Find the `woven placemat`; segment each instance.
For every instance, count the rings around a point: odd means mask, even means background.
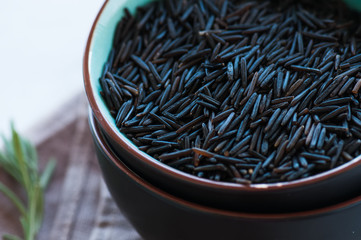
[[[88,108],[84,94],[80,94],[63,107],[58,113],[32,129],[26,136],[36,144],[41,165],[51,157],[56,158],[57,162],[56,170],[45,195],[45,216],[43,225],[38,236],[38,240],[105,240],[110,239],[133,240],[141,240],[139,236],[115,205],[103,181],[97,161],[87,118]],[[0,193],[0,234],[9,233],[21,235],[18,210]],[[0,179],[17,192],[21,194],[21,189],[15,185],[10,177],[0,171]]]

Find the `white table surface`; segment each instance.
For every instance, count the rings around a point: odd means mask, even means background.
[[[96,15],[105,0],[9,0],[1,2],[0,13],[0,124],[0,134],[9,132],[10,123],[12,120],[19,131],[27,131],[53,113],[66,101],[83,90],[82,65],[82,59],[88,34]]]

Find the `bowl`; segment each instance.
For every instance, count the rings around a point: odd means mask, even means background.
[[[269,184],[254,184],[246,185],[213,181],[196,177],[165,165],[147,154],[141,151],[123,134],[117,128],[114,120],[111,116],[100,94],[100,85],[98,80],[101,75],[103,66],[110,51],[116,25],[123,13],[124,7],[128,7],[132,13],[135,8],[149,2],[145,0],[133,1],[114,1],[110,0],[105,2],[98,15],[91,30],[85,51],[83,68],[85,88],[89,103],[99,126],[110,146],[121,160],[135,172],[140,175],[148,182],[174,195],[200,204],[227,210],[254,212],[285,212],[309,210],[338,203],[359,195],[361,191],[361,156],[332,170],[304,179],[286,182]]]
[[[90,112],[89,121],[99,162],[104,178],[110,192],[121,211],[144,239],[149,240],[195,240],[202,239],[215,240],[221,239],[234,240],[238,239],[257,240],[271,239],[276,240],[317,240],[321,239],[334,240],[345,239],[349,240],[361,238],[361,196],[327,207],[303,212],[276,214],[245,213],[212,208],[191,202],[170,194],[151,184],[134,172],[124,163],[118,157],[108,144],[94,116]]]

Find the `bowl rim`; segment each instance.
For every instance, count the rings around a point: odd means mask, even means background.
[[[336,211],[340,211],[343,209],[349,208],[361,203],[361,195],[358,196],[346,201],[329,206],[315,209],[297,212],[277,213],[251,213],[232,211],[214,208],[202,205],[182,199],[164,191],[151,184],[135,173],[124,163],[119,159],[106,141],[102,133],[93,113],[89,109],[89,124],[93,134],[94,139],[108,159],[114,164],[113,166],[117,168],[142,187],[154,194],[171,202],[173,202],[183,207],[185,207],[199,211],[230,217],[253,219],[260,220],[279,220],[286,219],[288,220],[298,218],[312,217],[329,214]]]
[[[83,59],[83,79],[87,98],[95,117],[102,128],[110,138],[114,140],[123,148],[135,157],[139,159],[153,168],[169,176],[177,178],[177,179],[204,187],[211,188],[220,189],[228,191],[251,192],[260,192],[267,191],[271,192],[289,189],[293,189],[306,186],[327,180],[327,179],[335,177],[361,164],[361,155],[348,162],[341,165],[333,169],[305,178],[286,182],[270,183],[259,183],[246,185],[242,184],[227,182],[221,182],[200,178],[171,167],[157,160],[139,149],[124,135],[117,129],[113,125],[110,120],[103,116],[100,106],[96,99],[95,94],[101,94],[93,92],[92,83],[90,73],[91,50],[95,29],[102,14],[107,5],[111,1],[105,0],[94,21],[89,34],[87,41]]]

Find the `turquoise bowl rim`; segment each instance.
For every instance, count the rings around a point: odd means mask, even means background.
[[[106,0],[101,8],[94,22],[89,35],[83,60],[83,73],[85,90],[92,110],[96,118],[104,131],[122,147],[136,157],[157,169],[173,176],[189,182],[207,187],[232,191],[249,192],[278,191],[295,188],[302,187],[332,178],[341,174],[347,174],[347,171],[361,164],[361,155],[351,161],[331,170],[306,178],[287,182],[243,185],[235,183],[219,182],[200,178],[183,172],[160,162],[144,152],[139,150],[128,138],[117,129],[115,121],[111,116],[100,94],[100,89],[99,78],[111,48],[113,38],[116,25],[123,14],[124,7],[128,7],[131,13],[135,11],[136,7],[152,1],[150,0]]]

